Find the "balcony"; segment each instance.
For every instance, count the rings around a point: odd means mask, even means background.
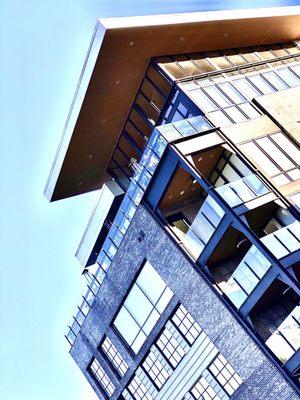
[[[264,244],[274,255],[278,260],[300,250],[300,225],[299,221],[294,221],[294,222],[277,230],[260,239]]]
[[[185,229],[180,229],[180,222],[178,225],[178,221],[174,221],[173,231],[181,238],[180,242],[191,255],[196,259],[199,257],[220,223],[225,213],[222,209],[211,196],[207,196],[203,202],[195,217],[190,225],[186,224]]]
[[[234,257],[226,262],[211,268],[211,273],[217,285],[221,290],[231,301],[239,309],[259,283],[271,266],[270,261],[259,251],[255,245],[252,245],[243,258]],[[295,222],[272,233],[261,238],[262,243],[279,259],[300,249],[296,235],[299,229],[299,222]],[[244,240],[247,241],[246,237]]]
[[[256,332],[278,359],[284,364],[300,349],[300,314],[299,297],[292,288],[277,278],[265,292],[251,311],[249,315]]]
[[[266,342],[266,344],[279,359],[284,363],[293,356],[293,355],[300,347],[300,306],[296,306],[292,311],[273,333],[270,337]]]
[[[211,195],[205,191],[194,176],[182,167],[178,167],[175,172],[159,205],[159,212],[169,228],[176,236],[179,242],[192,257],[197,260],[213,235],[225,214],[224,210]],[[220,197],[233,209],[243,206],[243,210],[248,210],[248,205],[251,201],[270,193],[270,189],[265,185],[261,178],[252,172],[237,155],[222,146],[195,151],[192,155],[186,157],[193,166],[198,170],[200,174],[215,190]],[[212,134],[214,139],[218,133],[214,132],[191,139],[197,146],[198,138],[203,144],[203,140],[209,141]],[[194,145],[188,144],[190,140],[180,143],[180,149],[191,149]]]
[[[271,266],[271,264],[253,244],[250,249],[234,271],[224,286],[222,287],[223,291],[236,307],[240,308],[245,301],[255,288]]]
[[[221,186],[216,188],[216,190],[227,203],[233,208],[242,204],[244,204],[258,197],[268,193],[270,191],[257,175],[253,174],[249,175],[245,177]]]

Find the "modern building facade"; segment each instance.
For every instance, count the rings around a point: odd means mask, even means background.
[[[191,14],[173,16],[101,20],[98,24],[64,134],[46,189],[47,198],[56,200],[101,187],[100,197],[76,254],[84,268],[83,273],[88,281],[87,290],[66,335],[71,355],[101,399],[138,400],[142,399],[291,400],[300,399],[300,268],[300,40],[300,10],[292,8],[252,11],[242,18],[238,12]]]

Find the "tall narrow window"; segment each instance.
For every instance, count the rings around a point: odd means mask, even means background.
[[[192,345],[202,331],[199,325],[198,324],[191,315],[185,308],[182,304],[181,304],[172,318],[172,320],[180,331],[184,336],[186,338],[190,345]]]
[[[160,316],[165,309],[173,295],[172,291],[167,287],[165,283],[149,262],[147,261],[132,288],[118,314],[114,322],[115,327],[134,352],[137,353],[154,327]]]
[[[127,388],[123,391],[123,395],[126,400],[133,400],[131,399],[140,400],[153,400],[157,395],[159,393],[140,366],[136,371],[134,376],[127,386]]]
[[[242,383],[241,379],[230,364],[227,361],[223,355],[219,354],[214,360],[208,368],[208,369],[216,379],[230,397],[234,392],[240,385]]]
[[[116,348],[108,337],[105,337],[100,347],[100,351],[108,358],[117,374],[121,377],[125,374],[128,368],[127,364],[123,358],[119,353]]]
[[[93,358],[90,365],[88,369],[90,374],[97,382],[106,395],[110,397],[114,392],[115,391],[115,387],[108,376],[103,369],[96,358]]]
[[[172,374],[173,370],[166,360],[162,355],[155,345],[153,345],[148,355],[142,365],[144,369],[147,373],[155,385],[158,390],[162,387],[169,377]]]
[[[168,361],[173,368],[175,369],[184,356],[188,352],[190,348],[189,344],[188,344],[170,321],[168,321],[162,333],[159,337],[156,343],[158,347],[164,356]]]

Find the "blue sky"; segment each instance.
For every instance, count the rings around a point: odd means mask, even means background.
[[[43,191],[73,95],[97,17],[169,12],[197,11],[210,9],[231,8],[300,4],[300,0],[288,1],[255,0],[247,2],[236,1],[130,0],[72,0],[31,1],[1,0],[0,46],[1,62],[0,93],[0,126],[2,150],[1,159],[1,212],[0,303],[1,307],[0,350],[0,398],[7,400],[92,400],[96,398],[68,353],[68,346],[63,336],[65,329],[80,298],[84,283],[80,278],[81,268],[74,255],[97,195],[93,193],[50,204],[43,196]]]

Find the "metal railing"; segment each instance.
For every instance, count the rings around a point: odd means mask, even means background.
[[[279,326],[273,333],[270,337],[266,342],[266,344],[279,359],[283,363],[287,361],[300,347],[300,306],[297,306]]]
[[[261,240],[268,249],[273,253],[276,258],[280,259],[290,254],[300,250],[300,224],[298,220],[288,225],[279,229],[268,235],[263,237]]]

